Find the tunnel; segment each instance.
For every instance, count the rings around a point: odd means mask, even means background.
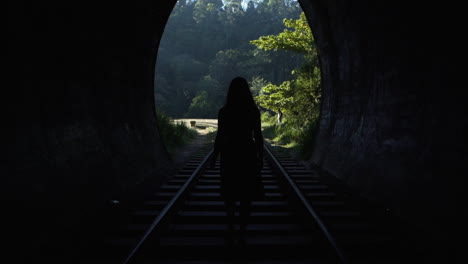
[[[30,238],[26,244],[36,250],[49,246],[53,248],[72,234],[80,232],[80,228],[112,200],[132,200],[155,187],[175,168],[158,134],[153,95],[153,81],[158,44],[176,0],[160,1],[145,0],[136,2],[65,2],[15,1],[8,5],[8,78],[12,80],[3,86],[6,115],[3,125],[5,135],[3,188],[8,210],[19,227],[14,239]],[[458,25],[455,7],[440,3],[410,3],[403,1],[338,0],[334,1],[300,0],[315,37],[321,63],[323,92],[319,129],[311,162],[324,173],[342,182],[368,199],[384,205],[409,223],[443,241],[449,241],[457,234],[461,213],[460,202],[462,190],[461,179],[467,175],[466,162],[466,105],[460,84],[455,83],[454,75],[461,50],[457,47]]]

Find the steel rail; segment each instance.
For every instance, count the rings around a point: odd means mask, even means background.
[[[321,230],[339,259],[340,263],[344,264],[348,263],[341,248],[338,245],[326,226],[312,207],[305,197],[302,192],[286,171],[280,163],[275,157],[266,145],[263,146],[269,156],[271,160],[287,181],[290,185],[294,192],[302,203],[302,204],[313,218]]]
[[[182,198],[187,191],[192,187],[195,182],[195,180],[199,175],[201,171],[205,166],[208,161],[212,155],[214,149],[212,149],[200,164],[191,175],[189,178],[174,196],[155,219],[139,241],[125,260],[124,264],[129,264],[135,256],[147,239],[161,224],[168,217],[170,212],[174,210],[175,206]]]

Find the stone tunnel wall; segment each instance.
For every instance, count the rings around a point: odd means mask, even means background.
[[[74,3],[60,2],[14,1],[9,7],[8,13],[9,39],[9,85],[1,87],[6,91],[7,118],[3,126],[9,134],[6,146],[2,150],[6,158],[6,173],[1,174],[8,180],[2,189],[14,211],[18,224],[25,224],[18,230],[25,233],[34,247],[39,248],[44,244],[60,242],[62,238],[70,238],[71,230],[76,231],[81,221],[105,208],[110,199],[126,201],[155,188],[164,176],[173,171],[173,165],[158,135],[154,104],[153,77],[158,44],[174,1],[152,1],[99,3],[82,1]]]
[[[466,146],[466,120],[461,93],[453,79],[455,68],[453,61],[456,56],[457,23],[451,17],[453,10],[449,7],[429,4],[425,5],[400,1],[301,1],[307,14],[318,45],[323,81],[323,98],[319,130],[311,161],[361,194],[391,209],[404,218],[424,229],[430,229],[443,235],[448,235],[447,225],[456,219],[459,190],[457,186],[467,158],[462,146]]]

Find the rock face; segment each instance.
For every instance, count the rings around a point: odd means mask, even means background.
[[[140,191],[142,186],[154,187],[173,166],[159,138],[155,118],[153,96],[153,81],[156,52],[166,21],[176,1],[146,1],[133,4],[82,2],[76,5],[66,2],[16,1],[9,6],[8,16],[9,36],[9,77],[13,79],[4,89],[7,109],[4,127],[7,134],[4,151],[7,184],[3,187],[11,205],[21,211],[35,214],[39,223],[48,223],[48,227],[73,226],[88,212],[98,209],[110,199],[125,199]],[[319,133],[312,161],[365,195],[395,209],[403,216],[429,226],[438,226],[456,215],[457,184],[455,176],[466,174],[466,123],[464,99],[451,82],[457,52],[455,26],[460,24],[448,18],[440,19],[455,7],[409,5],[406,1],[324,1],[302,0],[302,5],[307,14],[317,41],[323,77],[323,101]]]
[[[19,230],[29,237],[33,247],[43,252],[46,244],[53,248],[73,234],[86,218],[99,212],[111,199],[128,200],[156,187],[163,177],[173,170],[173,164],[159,138],[154,107],[153,79],[158,42],[175,1],[140,1],[137,6],[114,2],[108,4],[79,2],[79,4],[26,1],[19,1],[10,6],[8,23],[12,34],[9,38],[9,55],[12,81],[6,87],[7,119],[3,125],[9,133],[6,146],[3,151],[6,156],[7,183],[4,192],[17,217],[17,223],[24,224]]]
[[[379,2],[362,0],[358,1],[302,1],[314,33],[320,54],[323,82],[323,100],[319,130],[312,161],[334,176],[340,179],[369,198],[376,200],[397,211],[401,216],[433,230],[444,232],[444,224],[456,217],[457,183],[467,157],[460,146],[466,146],[466,119],[461,92],[454,89],[453,76],[455,65],[451,62],[455,53],[456,23],[446,15],[454,10],[441,6],[425,6],[389,1]],[[437,19],[432,15],[436,13],[445,19]],[[443,37],[429,37],[443,33]]]

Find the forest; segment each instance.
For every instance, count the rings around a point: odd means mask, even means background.
[[[271,124],[270,130],[281,140],[288,142],[298,142],[304,139],[305,132],[314,128],[318,117],[320,98],[320,72],[312,32],[297,0],[179,0],[174,8],[166,26],[159,48],[155,76],[155,99],[158,113],[175,118],[216,118],[218,110],[224,103],[229,82],[236,76],[242,76],[248,80],[253,94],[263,114],[262,120]]]

